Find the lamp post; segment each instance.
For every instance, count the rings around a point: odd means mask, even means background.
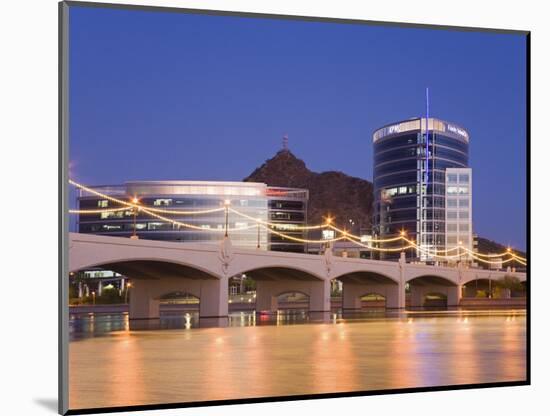
[[[133,226],[133,233],[131,237],[129,238],[133,239],[137,239],[139,238],[137,235],[137,213],[139,209],[137,206],[134,206],[133,209],[133,215],[134,219]],[[139,203],[139,199],[136,197],[135,196],[132,200],[132,203],[135,205]]]
[[[129,303],[128,302],[128,292],[131,287],[132,287],[132,283],[130,282],[128,282],[126,286],[125,297],[125,304]]]
[[[260,249],[260,223],[258,218],[257,221],[257,249]]]
[[[93,305],[95,305],[95,291],[92,291]]]
[[[350,234],[353,234],[353,228],[355,224],[355,222],[351,219],[347,220],[349,221],[350,227]]]
[[[226,199],[224,202],[225,212],[225,237],[228,237],[228,211],[230,204],[230,200]]]
[[[405,238],[406,232],[403,228],[400,232],[401,242],[401,251],[404,252],[405,252],[405,261],[406,259],[406,253],[404,247]]]

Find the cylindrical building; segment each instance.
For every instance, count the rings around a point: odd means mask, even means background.
[[[424,262],[434,260],[427,251],[445,250],[445,173],[447,168],[468,168],[469,134],[465,129],[455,124],[433,118],[428,119],[428,129],[426,129],[426,118],[416,118],[384,126],[373,133],[374,170],[373,175],[374,188],[373,239],[385,239],[397,236],[403,231],[424,250],[416,250],[416,257]],[[379,259],[391,259],[399,256],[399,251],[394,252],[380,252]],[[398,247],[403,242],[379,244],[383,248]]]

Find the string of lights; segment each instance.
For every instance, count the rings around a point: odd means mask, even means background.
[[[280,226],[282,224],[273,223],[262,220],[258,218],[255,218],[251,216],[241,212],[230,207],[228,207],[228,210],[240,216],[256,222],[261,224],[265,226],[274,227]],[[321,225],[303,226],[298,226],[298,225],[291,227],[295,230],[311,230],[325,228],[327,227],[327,224],[319,224]]]
[[[173,224],[182,227],[202,231],[226,232],[226,228],[207,228],[186,223],[185,223],[165,217],[150,211],[146,208],[141,207],[140,210],[158,219],[166,221]],[[234,231],[249,230],[258,226],[254,223],[253,225],[249,225],[241,227],[227,228],[227,231]]]
[[[339,228],[328,222],[327,226],[335,231],[336,231],[346,235],[349,238],[361,241],[363,237],[355,235],[345,230]],[[401,240],[403,240],[403,236],[399,236],[395,237],[386,239],[371,239],[370,242],[373,243],[380,243],[393,242]]]
[[[502,257],[507,255],[510,256],[514,257],[519,260],[522,261],[526,261],[526,258],[524,258],[516,254],[510,249],[508,249],[504,252],[496,254],[490,254],[476,253],[466,248],[464,248],[467,252],[473,253],[479,256],[487,258]]]
[[[108,195],[95,190],[78,183],[72,180],[69,180],[69,183],[74,186],[85,191],[115,203],[136,209],[143,209],[143,206],[136,203],[131,202],[122,200]],[[196,215],[220,212],[224,210],[224,207],[215,208],[204,210],[192,210],[188,211],[182,210],[175,210],[165,209],[153,207],[147,207],[147,210],[150,211],[160,213],[178,215]],[[82,213],[79,211],[86,211],[84,210],[74,210],[74,213]],[[87,212],[82,212],[85,214]]]
[[[319,244],[334,242],[338,241],[343,240],[347,237],[344,236],[338,237],[330,239],[314,240],[307,239],[303,239],[298,237],[291,236],[287,234],[279,232],[268,227],[264,225],[260,225],[270,233],[274,234],[293,241],[306,243]]]
[[[74,214],[81,214],[85,215],[90,214],[96,214],[109,213],[129,210],[132,208],[124,206],[126,207],[115,208],[99,209],[81,210],[71,209],[70,208],[69,213]]]
[[[188,228],[200,231],[210,231],[219,232],[248,230],[260,226],[268,232],[289,240],[303,243],[324,244],[343,240],[347,240],[354,244],[374,251],[385,252],[395,252],[414,249],[435,258],[447,260],[455,260],[462,257],[462,253],[466,253],[474,259],[486,264],[505,264],[513,261],[526,266],[526,259],[516,254],[510,249],[502,253],[492,254],[477,253],[463,246],[457,246],[446,249],[438,249],[421,247],[412,240],[408,239],[404,231],[398,236],[386,239],[372,239],[367,242],[370,244],[363,244],[361,236],[355,235],[333,224],[333,218],[327,217],[325,223],[311,226],[293,226],[292,230],[311,230],[329,228],[341,235],[337,237],[318,240],[297,237],[275,230],[282,225],[255,218],[230,207],[228,203],[223,207],[213,209],[188,211],[178,210],[170,210],[140,205],[135,198],[132,202],[119,199],[87,187],[72,180],[68,180],[70,184],[85,191],[124,206],[115,208],[83,210],[68,210],[72,214],[93,214],[122,211],[132,209],[145,213],[150,216],[184,228]],[[205,214],[223,211],[223,209],[250,220],[255,224],[242,227],[226,228],[208,228],[178,221],[164,216],[158,213],[169,214],[188,215]],[[385,243],[404,241],[407,246],[386,248],[376,247],[372,243]],[[486,259],[509,256],[506,260],[491,261]],[[458,254],[451,255],[447,254],[458,250]],[[445,253],[443,256],[437,253]]]
[[[414,248],[414,246],[410,245],[402,247],[385,248],[373,247],[362,243],[352,239],[346,237],[347,240],[357,245],[368,249],[371,250],[382,252],[397,252],[406,250],[412,248]]]

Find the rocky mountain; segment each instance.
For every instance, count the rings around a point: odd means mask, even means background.
[[[356,224],[353,230],[359,232],[359,227],[370,228],[371,222],[371,212],[373,200],[373,192],[372,183],[363,179],[350,176],[338,171],[330,171],[319,173],[309,170],[304,162],[288,150],[281,150],[275,156],[253,171],[244,181],[262,182],[272,186],[305,188],[309,190],[308,221],[311,225],[324,222],[323,217],[329,214],[334,217],[340,226],[344,226],[351,219]]]

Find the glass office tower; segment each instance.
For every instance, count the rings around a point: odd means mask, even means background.
[[[415,251],[414,255],[418,260],[430,262],[435,260],[430,252],[445,249],[445,209],[445,173],[448,168],[468,168],[469,136],[467,131],[456,124],[430,117],[426,126],[426,118],[415,118],[385,126],[375,131],[373,137],[374,170],[373,175],[374,186],[373,239],[385,239],[395,237],[404,231],[408,238],[416,242],[423,249]],[[379,259],[393,259],[399,257],[399,252],[378,253]],[[378,244],[382,248],[397,248],[402,242]]]

